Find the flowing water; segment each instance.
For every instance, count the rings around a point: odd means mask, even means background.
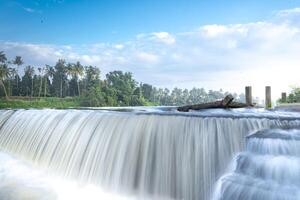
[[[275,127],[291,127],[300,126],[300,115],[295,113],[266,111],[260,110],[241,110],[235,111],[215,110],[186,113],[178,113],[171,108],[135,109],[128,108],[121,111],[101,110],[53,110],[49,109],[41,110],[4,110],[0,111],[0,172],[0,199],[10,200],[21,199],[27,195],[29,199],[59,199],[63,200],[72,199],[120,199],[124,198],[143,199],[210,199],[216,181],[225,172],[230,161],[236,153],[243,150],[245,146],[245,136],[259,130]],[[250,162],[252,158],[250,153],[241,154],[240,160]],[[235,181],[234,174],[227,179]],[[267,153],[267,148],[258,151]],[[278,153],[285,152],[278,149]],[[294,181],[298,180],[296,176]]]
[[[270,129],[266,130],[263,130],[247,137],[246,151],[239,154],[235,157],[232,171],[220,179],[214,199],[219,200],[237,200],[242,199],[249,200],[253,199],[258,200],[262,200],[266,199],[273,200],[299,200],[300,198],[300,130],[290,129],[283,130],[277,129]]]

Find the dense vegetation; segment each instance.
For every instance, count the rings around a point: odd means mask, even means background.
[[[69,63],[62,59],[58,60],[54,66],[35,67],[28,65],[24,66],[23,57],[17,56],[12,60],[8,60],[4,52],[0,52],[0,91],[1,101],[0,108],[11,107],[59,107],[98,106],[127,106],[150,105],[175,105],[192,104],[210,101],[222,98],[227,94],[221,91],[214,91],[210,90],[207,92],[202,88],[194,88],[190,90],[175,88],[171,91],[166,88],[157,88],[149,84],[143,83],[139,83],[135,80],[130,72],[115,71],[107,73],[104,79],[100,79],[100,68],[93,66],[84,66],[79,62],[73,63]],[[21,68],[25,70],[22,73]],[[243,98],[242,94],[239,98]]]
[[[282,100],[281,98],[280,102],[285,103],[299,103],[300,101],[300,88],[298,87],[292,87],[292,90],[288,96],[287,95],[286,102],[282,102]]]

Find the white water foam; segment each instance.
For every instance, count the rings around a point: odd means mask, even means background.
[[[110,191],[115,194],[136,196],[140,199],[144,198],[195,199],[209,199],[213,189],[214,184],[221,174],[225,172],[226,167],[234,155],[245,147],[244,137],[252,132],[266,128],[282,126],[294,126],[300,125],[300,116],[295,114],[275,113],[264,111],[233,111],[216,110],[184,114],[170,111],[148,112],[136,112],[132,113],[92,110],[21,110],[8,114],[0,113],[0,122],[3,121],[0,131],[0,149],[34,166],[55,174],[56,176],[68,178],[85,185],[92,185],[105,191]]]
[[[261,131],[247,137],[246,151],[239,154],[235,157],[233,166],[231,172],[222,177],[218,182],[214,198],[214,200],[238,200],[242,199],[249,200],[300,200],[300,156],[299,152],[300,130],[292,129],[287,129],[283,130],[277,129],[270,129]]]

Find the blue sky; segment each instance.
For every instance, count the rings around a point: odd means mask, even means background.
[[[126,40],[139,33],[163,31],[172,32],[181,32],[195,28],[208,24],[222,24],[245,23],[262,20],[270,17],[275,10],[289,9],[300,5],[300,1],[288,0],[253,0],[249,1],[233,0],[215,0],[213,1],[197,0],[105,0],[0,0],[0,26],[6,28],[1,28],[0,33],[0,39],[5,40],[39,43],[70,44],[89,44],[97,42],[120,42]]]
[[[243,92],[245,85],[252,85],[254,89],[254,96],[264,97],[264,85],[271,85],[274,89],[273,96],[278,97],[282,91],[288,91],[291,85],[300,84],[298,74],[300,74],[300,0],[250,0],[246,1],[224,0],[205,1],[197,0],[129,0],[102,0],[96,1],[72,0],[0,0],[0,51],[5,51],[9,58],[19,55],[23,56],[26,65],[41,66],[48,64],[54,65],[57,59],[63,58],[71,62],[79,61],[86,65],[98,66],[102,72],[102,77],[108,72],[114,70],[130,71],[138,81],[149,83],[159,87],[167,87],[171,89],[177,86],[182,88],[203,87],[207,89],[221,89],[234,92]]]

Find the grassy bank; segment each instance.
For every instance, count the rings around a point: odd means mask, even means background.
[[[8,101],[4,98],[0,98],[0,109],[19,109],[24,108],[22,109],[37,108],[56,108],[60,109],[75,108],[90,107],[94,107],[93,102],[88,102],[92,100],[86,98],[74,97],[59,98],[55,97],[43,97],[39,98],[35,97],[29,98],[31,97],[23,97],[19,96],[21,97],[10,97]],[[142,106],[157,106],[160,104],[152,102],[144,101]],[[114,106],[112,105],[102,105],[105,106]]]
[[[48,97],[44,98],[12,98],[8,100],[7,100],[3,98],[0,99],[0,109],[9,108],[13,109],[20,108],[61,108],[59,109],[67,108],[71,108],[80,107],[80,100],[77,98],[63,98]]]

